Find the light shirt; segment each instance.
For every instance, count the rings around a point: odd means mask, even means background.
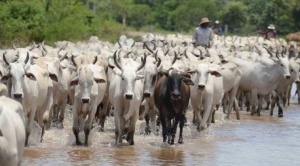
[[[195,33],[194,31],[193,39],[192,39],[195,43],[198,47],[198,45],[207,46],[212,47],[213,43],[213,32],[211,28],[204,28],[198,27],[196,28],[195,29]]]

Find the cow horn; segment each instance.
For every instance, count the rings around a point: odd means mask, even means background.
[[[93,62],[93,64],[97,64],[96,63],[98,59],[98,56],[95,56],[95,58]]]
[[[59,59],[60,61],[64,61],[62,60],[66,59],[67,55],[67,53],[60,58]]]
[[[168,53],[169,51],[169,50],[168,48],[167,51],[164,52],[165,57]]]
[[[121,49],[122,46],[120,42],[119,41],[117,42]]]
[[[44,40],[42,43],[42,49],[47,53],[48,52],[46,48],[45,49]]]
[[[159,57],[157,60],[157,65],[156,63],[157,67],[159,67],[161,63],[161,59]]]
[[[264,47],[267,51],[270,56],[273,57],[273,55],[269,49],[264,46]]]
[[[151,41],[152,44],[153,42],[154,48],[153,50],[156,50],[157,46],[156,48],[156,45],[154,41]]]
[[[135,43],[135,41],[134,41],[131,47],[134,47]]]
[[[174,45],[173,39],[171,42],[171,46],[174,47],[177,45]]]
[[[146,54],[144,54],[144,58],[142,58],[142,62],[140,66],[138,67],[136,71],[138,71],[142,69],[146,63],[146,58],[147,60]]]
[[[26,58],[24,62],[26,65],[29,60],[29,52],[27,52]]]
[[[75,67],[77,67],[77,65],[74,59],[75,56],[73,54],[71,57],[71,60]]]
[[[121,70],[122,70],[122,69],[117,60],[117,51],[119,50],[116,50],[113,56],[114,62],[117,67]]]
[[[44,51],[42,51],[42,56],[46,56],[46,52]]]
[[[278,59],[279,59],[279,51],[276,51],[276,54],[275,54]]]
[[[188,58],[187,53],[187,47],[184,51],[184,53],[183,53],[186,58]]]
[[[173,65],[176,61],[178,56],[176,51],[174,51],[175,55],[173,60],[172,63]]]
[[[125,57],[129,57],[129,55],[133,52],[129,51],[130,52],[126,53]]]
[[[158,52],[157,50],[154,54],[154,57],[157,62],[157,58],[159,58],[157,56]]]
[[[3,54],[3,60],[9,67],[9,64],[6,58],[6,52],[7,54],[6,50]]]
[[[153,50],[150,49],[146,43],[145,41],[144,44],[144,45],[149,52],[153,53]]]

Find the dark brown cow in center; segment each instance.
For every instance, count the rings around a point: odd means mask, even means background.
[[[180,133],[178,143],[182,144],[183,142],[182,132],[183,130],[185,119],[185,114],[188,107],[190,96],[190,90],[189,85],[193,85],[190,75],[187,73],[181,73],[175,70],[171,70],[173,71],[166,72],[158,81],[155,87],[154,95],[155,105],[159,111],[159,115],[162,127],[163,142],[166,142],[167,137],[170,145],[174,144],[174,140],[176,133],[178,122],[180,122]]]

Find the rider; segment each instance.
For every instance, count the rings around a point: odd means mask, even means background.
[[[192,39],[193,42],[195,46],[199,46],[208,47],[208,48],[212,47],[213,43],[213,32],[211,28],[209,28],[209,24],[210,22],[208,18],[206,17],[205,17],[201,19],[201,22],[200,22],[198,27],[196,28],[195,29]]]
[[[221,29],[220,24],[218,20],[217,19],[214,23],[214,25],[212,29],[214,33],[215,34],[221,36],[223,31],[222,32],[222,27]]]
[[[270,24],[267,28],[267,30],[259,32],[264,35],[265,39],[277,38],[275,37],[277,37],[277,33],[275,29],[275,26],[272,24]]]

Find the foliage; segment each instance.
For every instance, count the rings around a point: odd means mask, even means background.
[[[59,40],[69,40],[73,41],[85,39],[92,35],[96,35],[105,40],[116,41],[120,34],[125,34],[129,29],[149,31],[153,26],[155,31],[191,33],[198,24],[202,17],[207,17],[212,21],[218,19],[223,27],[228,24],[228,33],[248,34],[256,31],[260,29],[264,29],[270,24],[274,24],[280,36],[300,29],[300,0],[271,0],[267,1],[257,0],[62,0],[0,0],[0,35],[1,45],[10,45],[14,39],[18,39],[20,43],[24,45],[34,41],[39,42],[45,40],[49,43]]]

